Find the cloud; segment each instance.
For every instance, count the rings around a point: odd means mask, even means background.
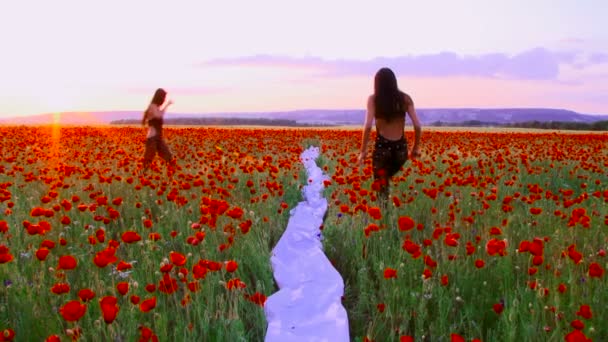
[[[585,39],[578,37],[566,37],[568,38],[561,39],[559,42],[559,43],[572,44],[581,44],[585,43]]]
[[[214,66],[248,66],[302,68],[310,68],[318,70],[316,76],[337,77],[360,76],[371,76],[381,67],[390,67],[398,76],[441,77],[468,76],[472,77],[527,80],[556,80],[559,75],[559,68],[561,64],[574,65],[580,53],[570,52],[553,52],[547,49],[539,47],[525,51],[515,55],[509,55],[502,53],[493,53],[478,55],[461,55],[451,52],[444,52],[432,54],[392,57],[380,57],[369,60],[361,60],[345,59],[331,60],[315,57],[294,57],[271,55],[259,55],[235,58],[217,59],[198,64],[203,67]],[[595,54],[588,60],[592,63],[604,63],[608,56],[604,54]]]
[[[601,64],[608,63],[608,54],[604,53],[594,53],[590,55],[588,61],[591,64]]]
[[[228,88],[214,87],[201,87],[195,86],[193,87],[165,87],[168,93],[176,95],[188,96],[205,95],[221,93],[229,90]],[[152,96],[156,88],[148,87],[132,87],[127,89],[127,92],[133,94],[143,94]]]

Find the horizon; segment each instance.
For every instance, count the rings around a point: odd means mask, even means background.
[[[209,115],[216,114],[220,115],[241,114],[261,114],[284,113],[303,112],[326,111],[367,111],[362,107],[360,108],[336,108],[332,109],[326,108],[300,108],[284,110],[272,110],[250,111],[245,110],[239,111],[210,111],[206,112],[188,111],[177,112],[169,110],[166,112],[167,118],[174,117],[181,114],[186,115]],[[512,110],[518,111],[521,110],[550,110],[572,112],[577,114],[593,116],[608,116],[608,113],[585,113],[563,108],[539,107],[417,107],[416,111],[441,110]],[[30,118],[42,116],[62,115],[67,114],[82,114],[121,113],[138,113],[143,111],[135,109],[133,110],[121,109],[115,110],[87,110],[46,112],[23,115],[0,117],[0,120],[4,120],[24,118]]]
[[[175,103],[168,113],[230,113],[279,112],[314,109],[329,110],[364,109],[367,97],[373,90],[373,77],[377,69],[387,66],[395,71],[401,89],[412,96],[417,108],[480,109],[507,108],[533,108],[562,109],[590,115],[608,115],[608,31],[600,29],[608,8],[608,3],[596,0],[578,4],[564,0],[556,1],[542,0],[531,4],[522,0],[487,3],[480,0],[465,0],[456,4],[437,4],[387,0],[371,4],[340,0],[328,4],[320,0],[289,4],[276,0],[264,0],[254,3],[241,1],[225,4],[208,1],[185,1],[169,6],[157,1],[133,1],[126,3],[113,0],[98,5],[69,0],[46,3],[25,0],[5,6],[6,19],[0,23],[0,30],[6,32],[5,53],[0,56],[0,119],[66,112],[143,111],[157,87],[165,88]]]
[[[608,115],[580,113],[558,108],[532,108],[418,108],[418,117],[425,126],[437,122],[453,122],[451,123],[474,121],[502,123],[514,123],[530,121],[551,122],[593,122],[608,121]],[[318,122],[333,123],[341,123],[348,122],[359,125],[363,122],[365,108],[344,108],[342,109],[301,109],[285,111],[235,112],[168,112],[165,118],[168,122],[172,120],[223,119],[250,119],[289,120],[301,123]],[[77,111],[69,112],[44,113],[33,115],[5,118],[0,118],[0,125],[102,125],[116,123],[124,120],[137,122],[141,121],[141,111]]]
[[[270,110],[250,111],[246,110],[238,111],[210,111],[206,112],[190,111],[184,111],[178,112],[170,110],[166,112],[168,116],[183,114],[194,115],[227,114],[252,114],[300,112],[323,111],[365,111],[366,109],[362,107],[358,108],[353,107],[349,108],[317,108],[312,107],[308,108],[300,108],[281,110]],[[521,107],[508,106],[504,107],[416,107],[416,111],[439,110],[544,110],[567,111],[578,114],[594,116],[608,116],[608,113],[587,113],[563,108],[541,107]],[[4,119],[30,117],[46,115],[67,114],[113,113],[137,113],[143,111],[136,109],[131,110],[125,109],[119,109],[115,110],[86,110],[45,112],[7,117]]]

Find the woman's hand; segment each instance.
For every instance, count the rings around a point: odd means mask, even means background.
[[[357,160],[358,165],[361,166],[363,165],[366,157],[366,153],[365,152],[361,152],[359,155],[359,156]]]
[[[414,147],[411,152],[410,155],[411,159],[416,159],[416,158],[421,156],[421,155],[420,151],[418,147]]]

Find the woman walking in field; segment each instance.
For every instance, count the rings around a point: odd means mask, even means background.
[[[148,125],[149,128],[145,145],[144,160],[143,165],[145,173],[157,153],[172,167],[173,165],[173,156],[162,136],[163,117],[167,109],[173,102],[171,99],[165,102],[167,93],[164,89],[160,88],[155,91],[155,93],[148,107],[144,113],[142,121],[142,125]]]
[[[408,148],[404,133],[406,113],[410,115],[415,133],[415,138],[410,157],[415,158],[420,156],[419,144],[420,146],[421,129],[412,98],[405,93],[399,90],[395,74],[388,68],[382,68],[376,73],[374,83],[374,93],[368,97],[366,115],[361,150],[358,161],[361,165],[366,157],[368,143],[373,121],[375,120],[376,130],[376,138],[372,158],[374,181],[378,191],[378,197],[384,206],[388,200],[389,194],[389,182],[392,176],[396,174],[408,159]]]

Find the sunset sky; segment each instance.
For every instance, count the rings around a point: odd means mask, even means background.
[[[562,108],[590,114],[608,114],[608,31],[604,22],[608,15],[608,0],[537,0],[383,1],[332,0],[142,1],[40,1],[5,1],[1,6],[0,35],[0,117],[69,111],[143,110],[157,87],[164,87],[175,102],[172,112],[229,112],[305,109],[347,109],[364,108],[367,95],[373,91],[373,77],[378,68],[388,65],[397,73],[401,89],[411,95],[419,108],[456,107],[539,107]]]

